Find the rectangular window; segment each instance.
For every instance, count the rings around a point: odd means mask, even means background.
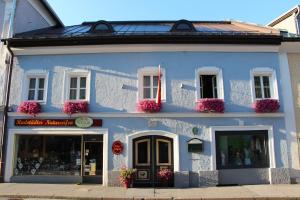
[[[50,175],[74,175],[81,176],[81,136],[50,136],[19,135],[17,138],[16,153],[14,169],[14,176],[32,175],[41,175],[45,176]]]
[[[217,169],[226,169],[249,168],[269,168],[268,132],[266,131],[216,131],[216,149]]]
[[[85,77],[79,76],[81,77],[70,77],[70,81],[69,96],[69,100],[86,100],[86,94],[87,78]]]
[[[143,76],[143,98],[146,99],[155,99],[157,94],[158,84],[158,76],[150,75],[146,75],[148,76]]]
[[[215,75],[200,75],[200,98],[218,98],[218,93],[217,80],[217,76]]]
[[[29,78],[28,83],[29,81],[28,89],[28,93],[27,100],[43,101],[45,100],[45,78],[43,77],[31,77],[33,78]]]
[[[270,76],[263,75],[257,76],[259,75],[255,75],[254,78],[255,96],[257,99],[270,98],[271,98],[271,91],[270,80]]]

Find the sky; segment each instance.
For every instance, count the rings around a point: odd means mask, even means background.
[[[229,20],[231,19],[265,25],[275,18],[279,16],[293,7],[298,4],[300,4],[300,0],[48,0],[48,1],[65,25],[71,25],[80,24],[85,21],[92,21],[105,20],[109,21],[144,20],[177,20],[181,19],[194,20]]]

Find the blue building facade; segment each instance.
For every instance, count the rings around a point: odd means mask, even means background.
[[[284,96],[284,92],[281,65],[277,42],[265,44],[175,44],[115,44],[64,46],[49,45],[45,47],[38,46],[18,48],[17,40],[8,40],[15,55],[10,94],[10,110],[8,124],[8,139],[5,181],[10,182],[95,182],[111,186],[119,185],[119,172],[124,167],[137,169],[133,182],[133,186],[166,186],[159,173],[168,169],[174,174],[167,182],[167,186],[183,187],[191,187],[236,184],[290,183],[290,169],[298,162],[289,148],[292,142],[286,119],[285,104],[290,97]],[[158,87],[157,81],[159,64],[161,68],[162,109],[155,113],[141,112],[136,105],[143,100],[155,100]],[[225,112],[197,112],[196,107],[198,100],[219,99],[224,102]],[[256,100],[271,99],[281,103],[278,112],[256,113],[253,107]],[[71,101],[88,101],[89,112],[70,115],[63,113],[64,103]],[[23,101],[39,102],[43,111],[35,116],[16,112]],[[102,120],[102,126],[85,127],[71,126],[59,124],[59,120],[76,120],[86,121]],[[116,151],[116,141],[118,141],[120,152]],[[175,23],[171,29],[181,25]],[[201,24],[191,23],[198,28]],[[182,25],[191,25],[185,21]],[[258,34],[257,38],[264,37]],[[114,31],[118,28],[114,25]]]

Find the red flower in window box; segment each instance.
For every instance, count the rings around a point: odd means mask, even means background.
[[[137,107],[138,111],[152,113],[158,112],[160,111],[162,107],[161,103],[156,103],[156,101],[154,100],[141,100],[140,102],[139,100]]]
[[[41,106],[38,102],[32,101],[23,101],[25,102],[21,102],[20,106],[19,106],[17,111],[21,113],[29,114],[35,116],[41,112]]]
[[[210,112],[223,113],[225,109],[224,106],[224,101],[221,99],[210,98],[208,99],[202,99],[198,100],[196,107],[196,110],[199,112]]]
[[[277,112],[279,110],[280,106],[280,104],[278,100],[276,99],[262,99],[260,100],[256,100],[254,104],[253,103],[253,107],[256,113],[266,113]]]
[[[87,113],[88,111],[88,102],[84,101],[68,101],[64,103],[64,105],[63,112],[69,115],[71,115],[77,113]]]

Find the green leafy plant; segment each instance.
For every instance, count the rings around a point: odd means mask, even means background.
[[[120,171],[120,182],[127,188],[131,185],[132,181],[133,178],[135,173],[136,173],[136,169],[124,167],[122,167]]]

